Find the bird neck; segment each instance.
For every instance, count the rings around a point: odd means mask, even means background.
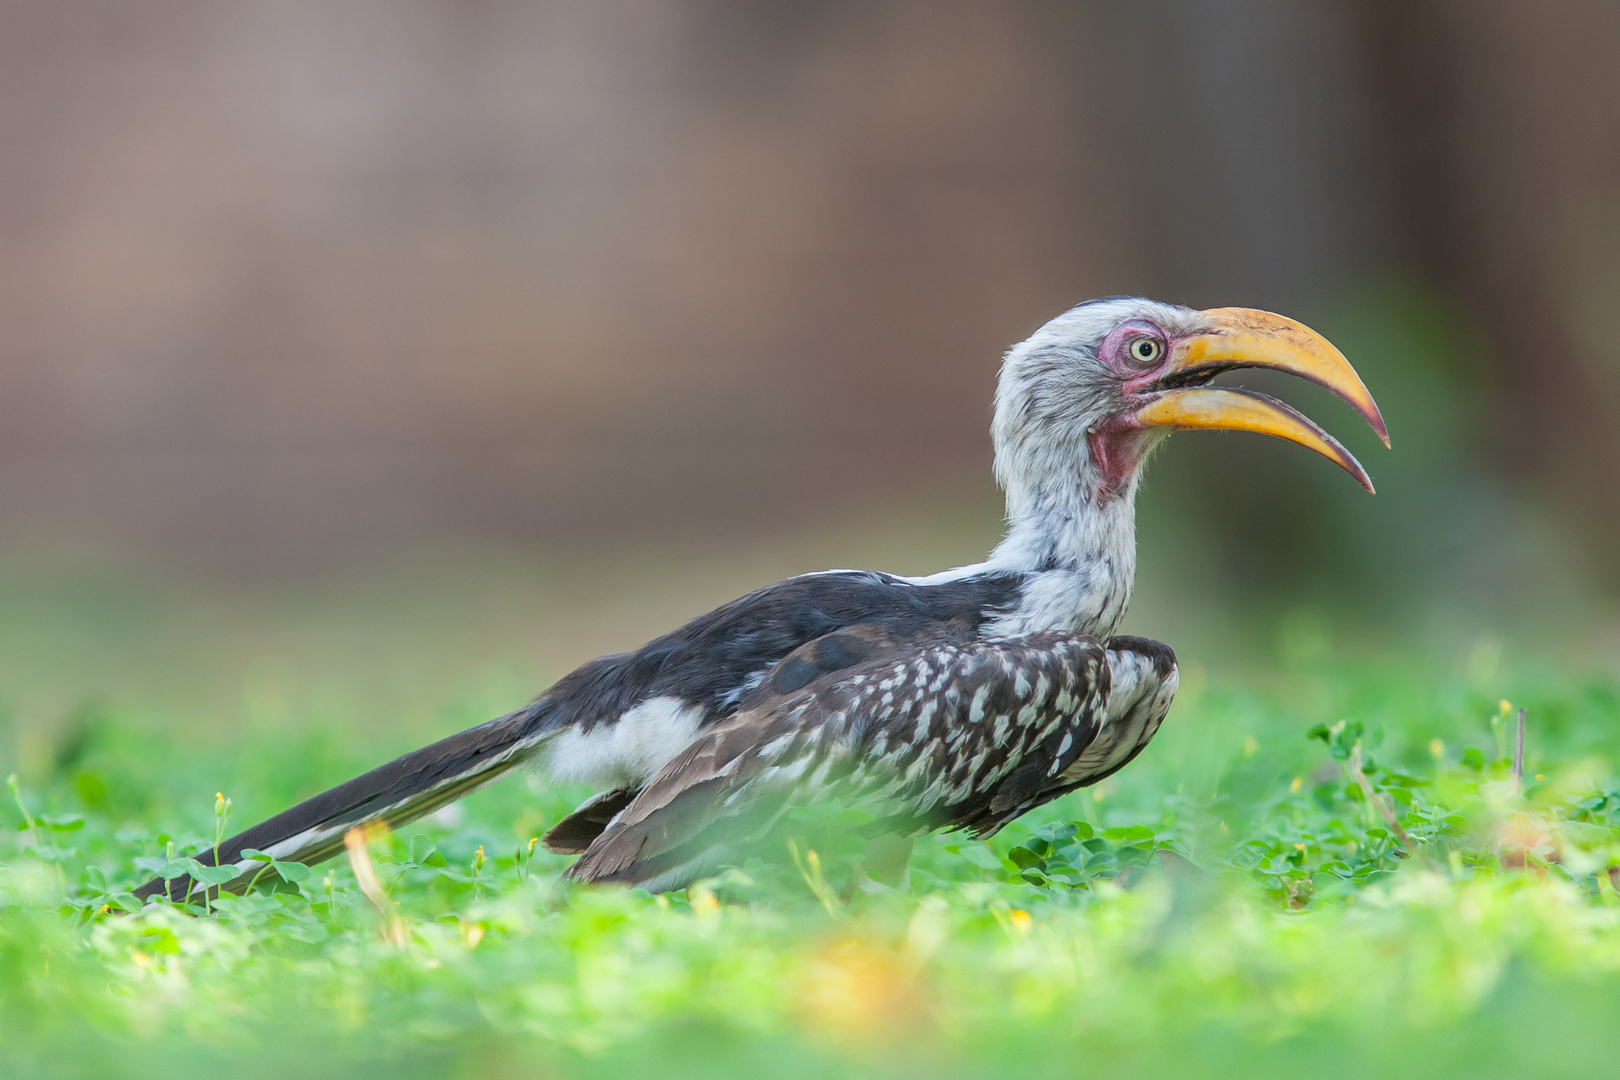
[[[1133,472],[1119,488],[1103,489],[1088,469],[1034,478],[1006,477],[1008,532],[987,562],[994,569],[1020,572],[1030,576],[1019,605],[995,626],[998,633],[1065,631],[1104,637],[1115,632],[1129,603],[1134,581],[1136,551],[1134,505],[1137,477]]]

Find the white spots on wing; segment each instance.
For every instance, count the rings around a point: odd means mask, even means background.
[[[977,689],[970,703],[969,718],[970,722],[979,723],[984,720],[986,704],[989,696],[990,688],[988,684],[984,684]]]
[[[1071,766],[1062,773],[1064,783],[1084,782],[1115,769],[1154,736],[1161,724],[1176,689],[1178,676],[1174,667],[1162,681],[1157,675],[1151,659],[1133,651],[1118,650],[1107,653],[1111,673],[1111,693],[1096,714],[1098,724],[1097,733]]]
[[[833,761],[829,758],[823,758],[815,770],[804,782],[806,786],[812,790],[820,789],[826,786],[828,775],[833,765]]]
[[[919,711],[916,722],[916,729],[912,739],[913,744],[921,743],[928,736],[932,718],[937,709],[938,703],[934,700],[929,700]]]
[[[999,714],[995,717],[992,740],[994,746],[1000,747],[1005,743],[1009,727],[1010,716],[1006,714]]]
[[[759,756],[766,759],[773,759],[781,756],[784,751],[793,743],[795,737],[794,733],[789,732],[761,746],[758,751]]]
[[[796,782],[805,774],[812,762],[812,757],[802,756],[794,760],[762,770],[758,779],[763,786],[779,786],[783,784]]]
[[[598,787],[629,787],[643,784],[694,739],[704,710],[672,696],[661,696],[644,701],[621,715],[615,722],[599,723],[587,732],[572,727],[554,735],[544,753],[545,768],[556,781],[588,783]]]
[[[1017,698],[1021,700],[1028,698],[1031,691],[1031,686],[1026,672],[1022,670],[1018,670],[1014,685],[1014,693]]]
[[[903,781],[910,783],[915,782],[922,774],[925,769],[932,763],[928,755],[919,755],[908,767],[902,776]]]

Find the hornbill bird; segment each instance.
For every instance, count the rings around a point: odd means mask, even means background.
[[[988,835],[1037,805],[1115,773],[1156,734],[1178,685],[1173,650],[1139,637],[1114,636],[1131,596],[1135,567],[1134,499],[1145,460],[1173,429],[1237,429],[1289,439],[1334,461],[1372,492],[1366,471],[1347,450],[1304,415],[1261,393],[1208,385],[1217,374],[1235,368],[1269,368],[1312,379],[1347,400],[1388,444],[1387,429],[1367,388],[1341,353],[1311,329],[1280,315],[1240,308],[1196,310],[1133,296],[1080,303],[1005,354],[994,402],[995,474],[1006,495],[1007,535],[984,562],[923,577],[840,569],[794,577],[746,595],[628,653],[599,657],[565,676],[528,706],[410,753],[305,801],[223,842],[217,856],[242,871],[227,887],[245,888],[257,867],[244,848],[310,865],[336,854],[348,829],[380,821],[397,828],[526,765],[601,790],[543,837],[551,851],[582,855],[566,872],[573,879],[675,890],[739,858],[793,808],[832,799],[870,814],[867,835],[908,838],[941,827]],[[181,898],[193,884],[183,876],[167,883],[170,897]],[[139,895],[165,890],[155,879]]]

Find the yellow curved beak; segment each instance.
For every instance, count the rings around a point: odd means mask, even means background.
[[[1202,386],[1175,386],[1178,381],[1211,377],[1225,370],[1250,367],[1285,371],[1321,384],[1351,404],[1389,446],[1387,428],[1372,396],[1344,356],[1325,338],[1294,320],[1268,312],[1239,308],[1218,308],[1203,312],[1210,329],[1175,342],[1166,372],[1157,381],[1172,388],[1150,392],[1150,399],[1131,416],[1138,425],[1181,429],[1218,429],[1251,431],[1287,439],[1329,458],[1355,477],[1371,493],[1374,488],[1364,468],[1341,444],[1299,412],[1268,396],[1250,391]]]

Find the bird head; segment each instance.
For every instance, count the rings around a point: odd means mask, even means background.
[[[1288,372],[1321,384],[1351,404],[1389,445],[1388,431],[1369,392],[1343,355],[1322,336],[1288,317],[1245,308],[1192,309],[1132,296],[1086,302],[1055,318],[1007,353],[998,385],[994,425],[997,476],[1011,498],[1052,496],[1054,485],[1092,505],[1131,498],[1147,455],[1171,430],[1226,429],[1263,433],[1292,441],[1335,461],[1370,492],[1374,489],[1365,469],[1344,447],[1308,418],[1281,402],[1258,392],[1207,385],[1219,373],[1236,368],[1266,368]]]

